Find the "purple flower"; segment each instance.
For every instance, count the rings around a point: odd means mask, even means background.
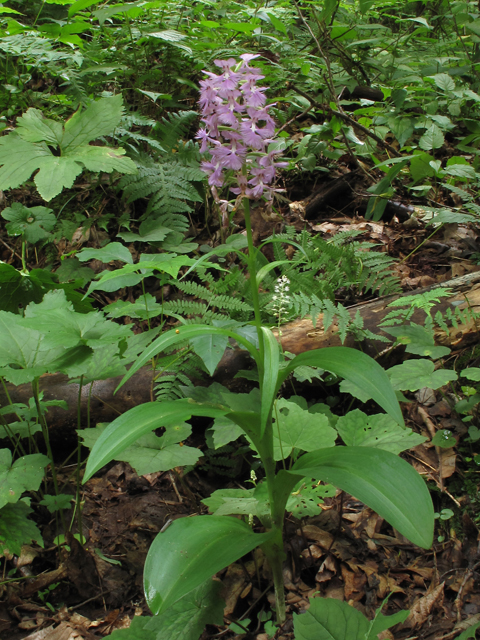
[[[228,220],[228,201],[220,199],[217,189],[225,185],[236,195],[254,199],[265,198],[271,202],[274,190],[272,186],[277,169],[285,167],[287,163],[275,162],[275,157],[280,151],[267,151],[268,144],[274,143],[275,123],[268,111],[272,105],[266,105],[265,87],[256,84],[264,78],[259,69],[249,65],[259,54],[242,54],[239,62],[232,58],[225,60],[215,60],[214,64],[221,69],[222,73],[218,75],[205,71],[207,78],[200,83],[201,90],[199,103],[202,111],[202,121],[206,127],[198,132],[196,137],[201,143],[200,152],[210,152],[210,160],[203,161],[201,168],[208,176],[208,180],[214,198],[219,206],[224,222]]]

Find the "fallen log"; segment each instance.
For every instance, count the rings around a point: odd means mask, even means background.
[[[89,385],[83,386],[81,396],[81,423],[83,427],[87,426],[87,404],[90,395],[90,412],[92,423],[109,422],[132,407],[154,399],[152,389],[153,373],[150,367],[143,367],[114,395],[114,391],[122,377],[93,382],[91,390]],[[67,411],[54,407],[49,410],[47,418],[56,446],[61,448],[62,442],[71,444],[72,436],[77,425],[77,405],[79,386],[68,382],[68,378],[61,374],[48,374],[40,377],[40,390],[44,392],[44,400],[61,399],[66,401],[69,407]],[[315,349],[342,345],[335,324],[324,332],[322,315],[320,315],[314,328],[311,320],[307,318],[289,323],[281,328],[280,340],[283,350],[295,354]],[[438,311],[443,313],[456,306],[463,310],[468,307],[473,311],[480,311],[480,270],[445,282],[404,294],[421,293],[440,287],[451,288],[452,296],[442,299],[432,310],[432,316]],[[365,328],[378,335],[390,336],[378,326],[391,309],[387,305],[400,296],[390,296],[353,306],[348,309],[352,319],[358,311],[363,319]],[[213,379],[232,388],[241,383],[234,380],[235,373],[242,369],[248,368],[250,361],[246,351],[234,347],[226,350]],[[440,329],[435,332],[436,343],[459,349],[478,341],[478,326],[472,320],[446,332]],[[7,390],[13,402],[27,403],[31,395],[31,386],[27,384],[17,386],[6,384]],[[374,358],[386,347],[384,343],[369,338],[360,343],[362,350]],[[417,309],[411,320],[422,325],[425,319],[425,312]],[[4,389],[0,388],[0,406],[6,406],[7,398]],[[344,345],[352,347],[360,347],[349,334]],[[273,332],[278,338],[278,329]]]

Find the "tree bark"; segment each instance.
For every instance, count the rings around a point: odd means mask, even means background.
[[[81,402],[81,427],[87,427],[87,403],[90,394],[91,427],[100,422],[109,422],[132,407],[152,400],[152,370],[146,366],[141,369],[114,395],[114,391],[122,377],[94,382],[90,393],[90,384],[82,389]],[[47,421],[52,431],[52,438],[57,448],[63,444],[70,447],[77,424],[77,403],[79,388],[77,384],[69,384],[67,376],[60,374],[48,374],[40,377],[40,390],[44,392],[44,400],[59,399],[65,400],[69,407],[68,411],[53,407],[47,413]],[[341,345],[340,337],[335,332],[335,325],[324,331],[322,315],[320,315],[314,328],[311,319],[298,320],[282,326],[280,339],[283,350],[295,354],[315,349]],[[453,295],[443,299],[432,310],[432,316],[438,311],[444,313],[450,308],[469,309],[480,312],[480,271],[404,294],[422,293],[438,287],[451,288]],[[393,339],[378,326],[391,309],[386,306],[400,296],[390,296],[354,306],[348,309],[352,318],[359,312],[364,321],[364,327],[377,335],[383,335]],[[248,368],[251,361],[246,351],[235,348],[227,349],[212,379],[233,388],[240,383],[234,380],[235,374],[241,369]],[[435,332],[436,343],[454,348],[460,348],[478,341],[478,322],[472,320],[446,332],[440,329]],[[368,339],[359,344],[349,334],[346,339],[345,346],[360,348],[366,353],[376,358],[385,348],[386,343]],[[7,383],[8,392],[13,402],[27,403],[32,394],[30,384],[15,386]],[[425,321],[425,312],[417,309],[411,321],[421,324]],[[7,400],[4,390],[0,385],[0,406],[6,406]],[[15,418],[6,416],[9,422]],[[278,329],[273,332],[278,338]]]

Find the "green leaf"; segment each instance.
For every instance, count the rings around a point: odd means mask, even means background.
[[[277,18],[274,14],[270,12],[266,12],[267,15],[275,29],[285,35],[288,35],[286,26],[285,26],[283,22]]]
[[[76,177],[86,168],[92,171],[101,171],[110,172],[114,170],[129,174],[138,172],[135,163],[129,158],[123,157],[125,150],[91,145],[87,144],[99,137],[111,134],[120,121],[123,114],[122,97],[119,95],[92,102],[84,112],[78,111],[65,123],[63,130],[61,124],[43,117],[40,111],[31,108],[19,119],[17,130],[0,139],[0,183],[0,189],[15,188],[27,181],[33,172],[38,171],[34,178],[38,190],[43,199],[48,201],[60,193],[63,188],[72,186]],[[60,155],[54,155],[48,146],[60,146]]]
[[[431,360],[425,359],[408,360],[399,365],[390,368],[387,373],[390,377],[393,389],[414,391],[426,387],[433,389],[437,389],[447,384],[448,382],[456,380],[458,376],[454,371],[442,369],[435,370],[435,365]]]
[[[188,446],[184,446],[179,443],[189,437],[191,433],[191,426],[183,423],[167,425],[165,433],[160,437],[150,433],[144,435],[113,459],[127,462],[134,468],[138,475],[143,475],[172,469],[178,467],[196,464],[202,454],[200,450]],[[99,437],[106,429],[108,425],[97,425],[96,429],[82,429],[77,432],[82,440],[84,445],[92,449]]]
[[[437,149],[441,147],[444,143],[444,136],[441,130],[436,124],[432,124],[420,139],[419,142],[419,147],[426,151]]]
[[[263,335],[264,347],[264,370],[261,403],[261,416],[260,435],[262,436],[264,432],[270,415],[272,410],[272,406],[277,393],[277,380],[279,368],[279,346],[274,334],[268,329],[262,326],[261,330]]]
[[[464,377],[470,380],[479,382],[480,380],[480,368],[472,367],[468,367],[470,368],[463,369],[460,375],[462,377]]]
[[[455,91],[455,83],[451,76],[445,73],[441,73],[433,76],[436,86],[446,92]]]
[[[28,505],[21,501],[15,504],[6,504],[0,511],[0,555],[10,554],[20,556],[22,545],[31,543],[32,541],[36,542],[39,546],[43,547],[43,541],[42,536],[38,528],[27,516],[34,512]]]
[[[393,327],[385,327],[384,331],[396,337],[399,343],[406,345],[406,352],[424,356],[434,359],[448,355],[451,351],[447,347],[435,346],[433,333],[424,327],[411,323],[413,324]]]
[[[467,640],[471,638],[475,639],[476,635],[476,629],[477,631],[480,627],[480,622],[478,622],[473,624],[461,633],[462,634],[457,637],[457,640]],[[479,32],[480,30],[480,23],[479,25]],[[464,622],[468,622],[468,619],[467,621]]]
[[[331,598],[312,598],[310,602],[310,607],[305,613],[298,615],[293,613],[295,640],[365,640],[369,626],[367,618],[355,608],[344,602]]]
[[[120,300],[104,307],[103,310],[110,318],[117,318],[127,316],[144,320],[148,318],[154,318],[162,313],[163,308],[150,293],[148,293],[140,297],[132,303],[127,301]]]
[[[111,242],[99,249],[91,248],[85,248],[76,254],[76,257],[82,262],[94,259],[99,260],[105,264],[117,260],[125,263],[132,264],[133,262],[132,256],[128,248],[123,244],[116,242]]]
[[[356,409],[339,418],[336,427],[345,444],[349,446],[363,446],[379,448],[397,454],[413,447],[425,441],[425,438],[415,433],[410,428],[402,428],[386,414],[379,414],[368,416],[360,410]]]
[[[13,503],[18,501],[24,491],[37,491],[44,476],[44,469],[50,462],[49,458],[41,454],[31,454],[19,458],[12,464],[12,453],[7,449],[0,449],[0,508],[3,507],[8,503]]]
[[[217,366],[223,356],[229,340],[228,336],[207,334],[207,335],[191,338],[190,343],[194,351],[203,361],[210,375],[213,376]]]
[[[5,225],[9,236],[17,236],[22,235],[26,241],[33,244],[50,236],[50,231],[52,231],[56,223],[56,218],[51,209],[42,206],[34,207],[29,209],[18,202],[14,202],[12,206],[4,209],[1,214],[3,218],[10,221]]]
[[[83,481],[85,482],[102,467],[110,461],[114,459],[138,440],[142,436],[158,428],[178,425],[189,419],[192,415],[214,417],[227,414],[229,409],[211,405],[203,405],[182,399],[174,401],[159,403],[155,402],[147,403],[133,408],[117,418],[109,425],[96,442],[89,456]]]
[[[234,518],[215,516],[196,516],[189,518],[181,518],[176,520],[163,532],[157,535],[148,553],[144,570],[144,584],[146,600],[152,612],[157,615],[168,610],[171,605],[204,582],[214,574],[265,542],[272,538],[270,533],[256,534],[244,523]]]
[[[451,448],[456,446],[457,442],[456,438],[455,438],[450,430],[446,429],[440,429],[434,436],[431,441],[433,445],[443,448]]]
[[[282,372],[279,378],[280,384],[298,365],[316,366],[331,372],[355,383],[355,385],[372,398],[400,425],[404,424],[402,413],[391,384],[385,371],[377,362],[362,352],[346,347],[330,347],[330,348],[314,350],[296,356]]]
[[[55,273],[61,283],[76,280],[80,281],[82,286],[84,286],[94,278],[95,272],[89,267],[81,265],[79,260],[75,257],[62,260],[60,267],[57,269]],[[38,302],[41,300],[36,300],[34,301]]]
[[[334,497],[336,493],[336,488],[332,485],[323,485],[318,482],[301,480],[294,488],[287,502],[286,509],[289,512],[296,518],[312,517],[321,513],[322,509],[320,505],[323,504],[323,498],[328,497]]]
[[[275,404],[273,432],[274,436],[274,460],[286,459],[292,452],[294,448],[303,451],[313,451],[322,448],[334,447],[337,435],[336,430],[330,427],[328,418],[320,413],[313,414],[294,403],[280,398]]]
[[[52,513],[65,509],[69,509],[71,507],[73,496],[71,495],[61,494],[57,496],[45,494],[39,504],[46,506],[48,510]]]
[[[424,548],[429,548],[433,540],[433,507],[428,489],[422,477],[404,460],[387,451],[362,447],[335,447],[305,454],[293,466],[290,473],[323,480],[331,483],[354,496],[373,509],[413,543]]]
[[[432,177],[435,173],[434,169],[430,165],[430,161],[433,160],[432,156],[424,152],[415,154],[410,163],[410,171],[415,184],[427,177]]]
[[[129,370],[127,374],[122,380],[118,388],[124,384],[128,379],[154,356],[177,343],[202,335],[212,334],[225,335],[232,338],[248,350],[256,362],[258,357],[256,348],[246,339],[234,332],[224,328],[201,325],[186,325],[174,330],[166,332],[151,344],[136,361]]]
[[[244,433],[243,429],[227,417],[220,417],[215,419],[208,432],[212,434],[213,440],[214,448],[217,449],[229,443],[238,439]]]
[[[224,620],[223,615],[225,604],[221,596],[222,582],[209,580],[201,585],[170,606],[167,611],[148,620],[145,628],[147,632],[156,631],[155,640],[198,640],[206,624],[223,625]]]

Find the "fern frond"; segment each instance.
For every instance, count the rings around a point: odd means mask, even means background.
[[[167,117],[163,117],[161,122],[157,123],[155,127],[155,132],[159,134],[160,142],[163,148],[169,153],[178,146],[179,140],[186,137],[189,130],[192,124],[198,117],[198,113],[194,111],[178,111],[180,112],[170,113]]]

